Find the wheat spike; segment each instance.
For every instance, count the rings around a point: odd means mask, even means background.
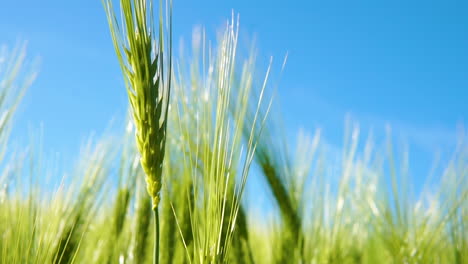
[[[169,51],[168,55],[169,65],[167,70],[164,69],[165,57],[162,10],[162,4],[160,0],[159,36],[157,41],[152,14],[153,14],[152,2],[144,0],[121,0],[122,22],[119,27],[112,5],[112,1],[108,0],[104,3],[115,50],[125,79],[128,96],[132,110],[132,114],[136,129],[136,142],[141,157],[140,161],[146,177],[147,190],[152,199],[153,209],[157,208],[160,198],[162,171],[165,149],[167,119],[171,82],[171,43],[169,43]]]

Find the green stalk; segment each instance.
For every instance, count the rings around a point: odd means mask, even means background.
[[[154,240],[154,248],[153,263],[155,264],[159,264],[159,222],[159,218],[158,207],[154,207],[153,209],[154,217]]]

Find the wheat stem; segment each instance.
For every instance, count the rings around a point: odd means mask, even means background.
[[[159,222],[159,218],[158,207],[153,207],[154,219],[154,224],[155,222],[154,229],[154,247],[153,264],[159,264]]]

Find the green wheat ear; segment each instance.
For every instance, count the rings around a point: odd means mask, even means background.
[[[136,140],[138,149],[141,156],[140,161],[146,176],[147,190],[152,199],[153,210],[159,205],[162,176],[162,166],[165,153],[167,119],[171,84],[172,40],[170,36],[168,55],[165,55],[163,26],[162,0],[160,2],[159,29],[158,39],[156,40],[156,28],[154,24],[152,2],[145,0],[120,0],[122,21],[120,27],[115,15],[111,0],[103,0],[114,46],[124,77],[133,117],[136,128]],[[172,31],[171,22],[169,22],[169,31]],[[164,69],[168,61],[167,71]]]

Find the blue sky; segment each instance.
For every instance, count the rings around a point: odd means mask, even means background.
[[[373,127],[379,137],[386,123],[391,124],[395,134],[410,142],[412,158],[417,166],[428,168],[433,152],[452,148],[456,140],[456,125],[466,123],[468,111],[468,1],[340,1],[202,0],[174,0],[174,37],[189,39],[194,25],[202,25],[210,32],[215,32],[231,15],[232,10],[240,14],[241,28],[241,47],[248,48],[251,40],[255,37],[263,67],[272,55],[280,65],[285,52],[289,54],[287,66],[281,78],[279,90],[282,112],[290,134],[301,128],[310,131],[321,126],[324,135],[331,144],[339,146],[342,142],[345,115],[349,112],[365,131]],[[39,77],[27,94],[18,113],[13,138],[25,142],[28,129],[43,125],[45,150],[49,152],[59,152],[67,159],[71,159],[91,132],[102,133],[109,125],[111,119],[120,118],[125,114],[127,99],[116,57],[113,49],[103,8],[99,0],[24,0],[20,1],[4,1],[0,7],[0,43],[12,46],[20,40],[27,40],[29,57],[39,56],[41,60]]]

